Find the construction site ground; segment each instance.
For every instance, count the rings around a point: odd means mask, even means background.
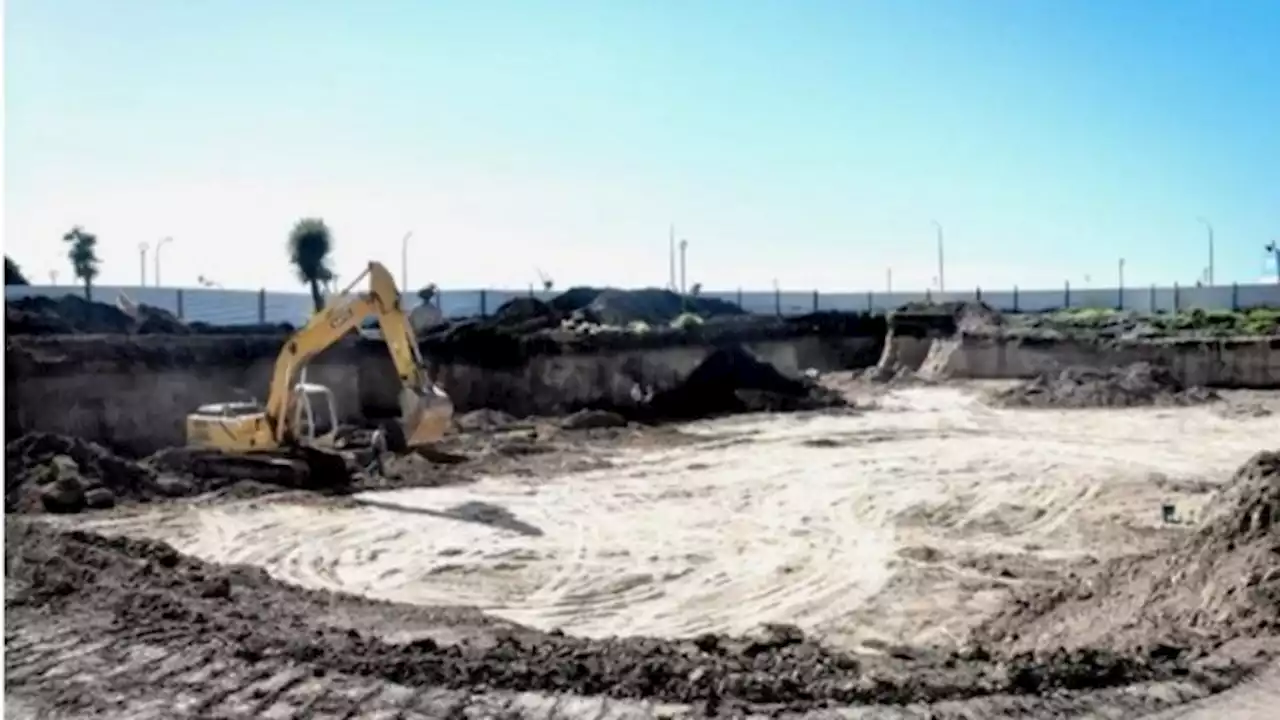
[[[1245,460],[1280,436],[1280,394],[1225,392],[1221,403],[1117,409],[1007,409],[988,402],[993,385],[879,386],[844,378],[835,384],[853,400],[853,408],[794,414],[754,414],[673,426],[563,430],[554,423],[478,417],[475,428],[443,446],[468,462],[407,458],[351,496],[333,497],[238,486],[214,494],[70,516],[8,516],[6,523],[6,717],[166,718],[669,717],[712,714],[823,717],[1054,717],[1263,718],[1280,702],[1280,676],[1263,641],[1128,656],[1129,648],[995,656],[969,639],[1017,594],[1050,588],[1120,556],[1151,553],[1187,540],[1216,491]]]

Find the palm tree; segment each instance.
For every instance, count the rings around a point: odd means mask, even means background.
[[[95,235],[86,231],[80,226],[75,226],[63,236],[63,241],[69,244],[68,257],[73,266],[73,274],[83,282],[85,299],[92,301],[92,282],[98,277],[100,261],[96,254],[97,239]]]
[[[4,259],[5,263],[5,286],[15,285],[24,286],[29,284],[18,265],[9,256],[5,255]]]
[[[331,281],[335,276],[329,265],[330,256],[332,249],[332,238],[330,230],[323,220],[318,218],[304,218],[296,223],[289,236],[290,259],[301,282],[309,284],[315,309],[317,313],[324,309],[324,299],[321,289],[322,284]]]

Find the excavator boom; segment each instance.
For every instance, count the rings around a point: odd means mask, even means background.
[[[275,443],[282,446],[290,439],[289,406],[291,394],[302,368],[316,356],[339,341],[371,315],[376,317],[400,380],[400,417],[397,432],[402,437],[392,439],[393,443],[416,447],[438,441],[447,430],[453,415],[452,403],[446,394],[431,382],[420,352],[415,332],[400,304],[400,294],[389,271],[381,263],[371,262],[365,272],[357,277],[337,301],[312,317],[310,321],[287,341],[275,364],[266,410],[266,419],[273,432]],[[350,289],[367,275],[369,279],[369,291],[349,296]]]
[[[369,459],[339,431],[337,413],[331,389],[302,381],[307,364],[372,315],[377,318],[400,381],[400,419],[371,436],[372,458],[380,457],[380,448],[398,451],[430,444],[442,438],[452,420],[453,406],[447,395],[432,383],[422,359],[413,328],[400,305],[400,295],[388,270],[375,261],[338,297],[286,341],[275,362],[266,406],[243,402],[217,403],[200,407],[187,417],[187,447],[172,454],[173,466],[189,465],[196,474],[212,477],[259,477],[287,485],[302,469],[310,478],[338,476],[343,458],[359,463]],[[367,275],[370,289],[356,294],[349,291]]]

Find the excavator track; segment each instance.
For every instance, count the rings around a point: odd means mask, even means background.
[[[228,484],[240,481],[250,481],[275,485],[295,489],[341,489],[351,483],[352,475],[347,459],[340,454],[309,448],[253,453],[232,453],[211,449],[189,448],[175,448],[156,458],[155,469]]]

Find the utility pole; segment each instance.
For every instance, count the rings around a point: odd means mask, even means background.
[[[1207,231],[1208,251],[1207,281],[1209,286],[1213,286],[1214,282],[1215,258],[1215,252],[1214,229],[1211,223],[1203,217],[1199,217],[1198,220],[1205,225]]]
[[[943,227],[938,221],[934,220],[933,223],[936,229],[937,259],[938,271],[938,281],[940,294],[945,292],[944,236]]]
[[[139,243],[140,263],[140,287],[146,287],[146,282],[147,254],[150,244],[144,241]]]
[[[1123,257],[1118,260],[1118,276],[1119,286],[1122,292],[1125,286],[1125,260]]]
[[[410,231],[403,236],[401,244],[401,294],[408,292],[408,272],[407,268],[408,252],[408,243],[414,232]]]
[[[688,244],[687,239],[681,239],[679,246],[679,260],[680,284],[679,291],[681,295],[686,294],[686,256]]]
[[[886,269],[886,292],[891,295],[893,291],[893,272],[891,267]]]
[[[154,285],[159,288],[161,281],[161,249],[165,244],[173,242],[173,237],[166,237],[157,242],[155,249],[154,262]]]

